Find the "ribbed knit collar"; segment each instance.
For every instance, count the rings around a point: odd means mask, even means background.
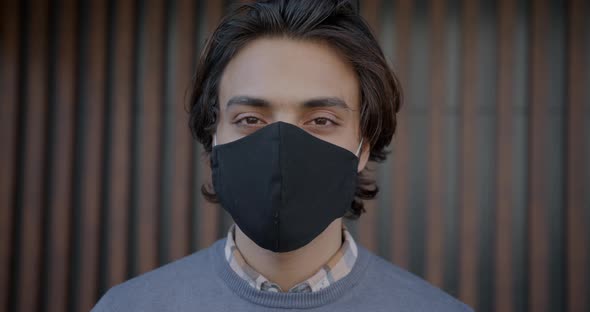
[[[353,267],[358,255],[358,248],[354,239],[343,223],[342,229],[342,243],[338,251],[314,274],[310,277],[296,284],[286,291],[282,290],[280,286],[266,278],[262,273],[258,272],[247,263],[234,241],[236,225],[234,223],[230,228],[226,237],[226,243],[224,249],[224,255],[231,268],[243,279],[247,281],[252,287],[259,290],[279,292],[315,292],[327,287],[348,275]]]
[[[308,293],[278,293],[261,291],[253,288],[243,279],[234,272],[225,259],[223,247],[225,246],[225,238],[216,242],[210,249],[209,255],[217,273],[221,279],[228,287],[232,291],[242,298],[258,305],[275,308],[310,308],[317,307],[328,304],[340,298],[358,284],[365,274],[371,258],[369,252],[360,246],[358,246],[358,258],[350,273],[345,277],[326,288],[316,292]]]

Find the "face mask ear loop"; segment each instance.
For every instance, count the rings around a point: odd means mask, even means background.
[[[216,140],[216,133],[214,133],[213,138],[213,147],[215,147],[217,145]]]
[[[356,153],[354,154],[358,157],[357,158],[361,155],[358,153],[360,153],[362,146],[364,138],[361,138],[361,140],[358,147]]]

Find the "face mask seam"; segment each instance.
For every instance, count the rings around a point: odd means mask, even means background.
[[[289,179],[289,173],[299,173],[296,165],[290,161],[293,157],[300,160],[300,156],[291,155],[291,151],[297,152],[300,146],[311,146],[317,149],[318,152],[324,152],[329,153],[326,155],[332,155],[340,157],[342,161],[350,162],[352,159],[344,153],[344,148],[336,149],[316,145],[309,135],[305,137],[307,141],[300,135],[305,132],[295,131],[302,128],[296,128],[287,123],[279,123],[272,131],[263,136],[259,136],[258,139],[253,139],[260,148],[265,147],[259,151],[266,150],[270,152],[268,161],[274,163],[273,169],[276,173],[273,178],[274,183],[281,184],[275,186],[273,205],[270,211],[264,213],[272,212],[273,216],[272,223],[277,222],[274,226],[273,230],[268,232],[261,232],[252,231],[251,234],[253,237],[248,236],[259,245],[259,241],[262,245],[266,241],[268,245],[276,248],[267,248],[276,252],[287,252],[296,249],[302,243],[312,241],[317,235],[309,238],[309,234],[304,238],[302,233],[300,238],[293,237],[293,223],[291,219],[291,214],[285,215],[283,208],[287,204],[286,199],[293,199],[290,189],[285,186],[285,183],[289,182],[289,186],[299,183],[300,179],[306,179],[298,174],[299,178]],[[351,199],[344,207],[338,209],[345,209],[339,213],[338,217],[344,216],[351,206],[351,202],[356,198],[355,189],[358,182],[358,174],[357,170],[358,164],[358,157],[355,157],[353,162],[350,167],[350,175],[351,183],[346,187],[340,186],[339,190],[350,192],[347,197]],[[220,183],[227,180],[229,189],[219,190],[225,194],[226,199],[229,198],[229,202],[233,202],[233,199],[242,194],[248,199],[249,194],[239,190],[245,187],[232,181],[231,174],[224,179],[220,179]],[[241,168],[244,164],[237,158],[228,157],[227,153],[238,153],[247,152],[246,148],[243,144],[239,144],[234,148],[229,146],[226,148],[222,146],[221,149],[227,152],[224,157],[234,161],[234,167]],[[257,217],[250,220],[244,219],[245,229],[249,229],[248,224],[259,222]],[[313,158],[316,154],[312,148],[312,153],[302,153],[306,155],[303,159]],[[237,207],[230,205],[230,214],[237,213]],[[277,235],[273,238],[272,246],[268,240],[270,233]],[[254,162],[258,162],[256,159],[263,156],[251,155]],[[263,167],[268,166],[266,160],[258,164]],[[291,205],[298,205],[302,204],[296,201],[290,201]],[[258,153],[258,147],[255,150],[249,149],[249,153]],[[289,241],[282,241],[282,232],[286,233],[285,239]],[[214,136],[213,144],[217,145],[216,136]],[[327,141],[322,141],[328,145],[335,145]],[[327,211],[330,215],[336,213],[335,211]],[[218,174],[222,172],[221,168],[217,168]],[[362,149],[363,137],[359,145]],[[288,220],[280,220],[287,215]],[[285,229],[282,228],[285,224],[289,226]],[[254,212],[255,207],[250,207],[250,209]],[[232,191],[237,189],[235,196]],[[277,215],[276,219],[274,216],[275,212]],[[321,226],[317,223],[316,227]],[[219,149],[215,147],[214,151]],[[268,142],[269,139],[274,141]],[[340,196],[336,194],[336,198]],[[259,240],[255,240],[257,236]],[[245,170],[251,173],[252,171]],[[269,169],[272,167],[265,167]],[[245,202],[246,206],[249,204]],[[237,172],[241,172],[239,169]],[[243,206],[241,209],[245,209]]]
[[[283,154],[284,145],[282,133],[282,123],[277,128],[279,141],[278,158],[278,163],[280,171],[280,186],[279,199],[280,207],[284,206],[283,199],[284,201],[284,172],[282,156]],[[281,228],[280,220],[281,214],[278,208],[272,207],[275,209],[277,226],[276,230],[278,235],[277,236],[276,246],[277,250],[280,248],[281,235],[280,226]]]

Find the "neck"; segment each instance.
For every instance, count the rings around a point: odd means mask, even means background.
[[[235,237],[236,245],[246,262],[255,270],[260,273],[271,281],[279,285],[283,291],[287,291],[294,286],[315,274],[339,249],[342,243],[342,221],[340,217],[334,221],[317,237],[308,244],[296,250],[288,252],[280,253],[273,252],[262,248],[257,245],[251,240],[236,226]]]

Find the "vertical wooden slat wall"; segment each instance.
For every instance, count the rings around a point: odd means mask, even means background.
[[[169,92],[169,105],[174,114],[171,120],[173,124],[169,126],[173,131],[172,143],[174,154],[171,160],[173,167],[173,177],[168,183],[172,189],[170,201],[168,206],[171,212],[170,221],[168,228],[170,232],[168,244],[170,245],[169,254],[164,257],[166,262],[186,255],[190,251],[189,236],[189,220],[191,186],[190,171],[192,152],[191,146],[192,142],[191,134],[186,129],[188,118],[185,105],[176,105],[176,103],[183,103],[188,96],[186,91],[189,87],[194,55],[192,50],[193,42],[182,39],[194,37],[195,19],[191,16],[195,10],[195,1],[185,0],[176,3],[174,12],[178,15],[169,15],[169,24],[177,27],[170,28],[168,34],[170,43],[175,45],[169,47],[169,61],[168,65],[171,69],[168,88]]]
[[[462,60],[461,65],[461,100],[460,104],[461,132],[460,138],[461,146],[459,159],[461,163],[460,172],[460,183],[460,237],[461,243],[459,261],[459,295],[465,303],[473,307],[477,304],[477,297],[478,277],[477,270],[479,242],[478,238],[481,234],[479,230],[481,220],[478,215],[480,209],[479,200],[482,191],[478,186],[478,159],[480,155],[480,149],[478,149],[479,121],[477,92],[481,82],[478,75],[479,51],[477,46],[478,34],[479,2],[464,0],[462,4],[461,22],[463,31],[461,43]]]
[[[159,244],[158,229],[158,205],[161,195],[159,187],[161,177],[162,157],[163,150],[159,146],[163,119],[161,115],[164,102],[163,90],[164,66],[163,50],[165,46],[164,36],[163,38],[165,9],[163,0],[147,0],[140,2],[141,14],[136,36],[139,36],[137,49],[139,54],[136,60],[138,68],[136,72],[137,96],[134,117],[137,118],[136,131],[137,136],[133,138],[138,144],[136,158],[139,170],[135,173],[138,186],[135,195],[137,204],[135,211],[136,228],[134,242],[137,252],[134,265],[135,270],[134,274],[141,274],[157,266],[158,257],[157,253]]]
[[[429,54],[430,64],[430,98],[431,112],[429,118],[429,134],[431,143],[428,147],[428,170],[430,174],[428,181],[428,202],[425,233],[427,237],[425,259],[426,265],[424,274],[431,283],[439,287],[443,287],[444,253],[444,228],[442,223],[444,210],[444,147],[444,125],[445,101],[432,101],[432,99],[444,99],[446,94],[445,89],[447,85],[445,77],[445,59],[447,55],[444,51],[445,43],[445,17],[447,1],[441,0],[431,1],[430,27],[431,33],[430,48],[441,53]]]
[[[566,286],[569,291],[566,299],[572,311],[582,311],[590,308],[590,271],[588,263],[590,263],[590,253],[587,248],[590,244],[590,224],[588,224],[590,208],[588,190],[589,186],[590,166],[588,160],[590,156],[590,136],[588,135],[590,126],[590,97],[590,75],[588,71],[579,70],[579,68],[589,68],[590,62],[588,55],[590,51],[589,33],[590,21],[589,5],[587,1],[576,0],[571,2],[569,9],[571,13],[568,25],[568,46],[569,54],[567,66],[568,70],[568,85],[567,120],[567,167],[566,212],[567,243],[566,278],[568,282]]]
[[[590,2],[582,0],[419,0],[360,0],[360,11],[373,29],[404,90],[405,103],[387,162],[369,166],[381,187],[381,195],[365,207],[370,211],[350,227],[359,242],[374,252],[424,278],[481,311],[590,311],[590,60]],[[189,135],[187,108],[194,66],[205,40],[232,1],[150,0],[1,0],[0,17],[0,311],[87,311],[112,285],[204,248],[224,234],[232,220],[218,207],[203,200],[200,185],[211,181],[204,150]]]
[[[494,292],[496,296],[495,306],[498,311],[512,312],[516,310],[513,304],[513,298],[517,295],[511,281],[513,272],[511,252],[512,245],[512,235],[511,226],[514,222],[511,212],[516,208],[513,203],[512,171],[515,166],[512,160],[514,141],[513,142],[514,104],[513,98],[514,90],[514,67],[515,59],[513,55],[514,47],[514,31],[516,23],[515,2],[508,0],[504,0],[499,3],[498,14],[498,86],[497,105],[498,125],[496,142],[497,146],[497,171],[496,186],[497,192],[495,230],[497,234],[494,247],[495,251],[494,273],[496,277]]]
[[[207,201],[199,195],[197,205],[203,209],[198,209],[197,219],[199,232],[198,246],[199,248],[207,246],[214,242],[221,234],[222,230],[218,229],[220,223],[219,221],[223,213],[214,205]],[[223,1],[205,1],[206,5],[201,8],[201,15],[205,22],[201,24],[202,32],[200,32],[198,37],[202,44],[201,47],[205,44],[206,36],[216,29],[217,23],[223,14]],[[197,183],[192,189],[193,192],[200,192],[200,185],[211,185],[210,170],[202,149],[198,146],[195,150],[195,157],[193,158],[197,163],[198,170],[197,171],[198,176]],[[192,54],[197,57],[199,53]]]
[[[402,267],[407,269],[409,265],[408,227],[407,223],[408,215],[407,209],[408,205],[408,194],[410,187],[407,177],[411,174],[409,168],[409,143],[410,139],[408,131],[409,123],[408,116],[410,111],[404,107],[398,115],[398,124],[392,148],[392,158],[397,159],[393,163],[392,170],[386,177],[392,180],[392,188],[390,192],[382,192],[381,197],[389,196],[393,197],[391,201],[391,221],[390,225],[391,233],[391,258],[393,262]],[[393,13],[395,33],[391,40],[395,40],[391,58],[393,69],[400,82],[408,81],[410,56],[409,47],[411,43],[411,24],[413,8],[411,0],[401,0],[394,3]],[[404,88],[403,99],[409,101],[408,88]],[[361,223],[365,222],[364,218]]]
[[[48,251],[46,255],[45,274],[46,278],[41,289],[49,289],[42,293],[41,306],[48,311],[65,311],[68,300],[68,283],[70,275],[70,233],[69,228],[72,218],[72,178],[75,125],[75,107],[77,55],[76,51],[77,41],[76,23],[78,6],[76,1],[70,0],[63,2],[60,10],[55,6],[51,9],[56,29],[52,46],[54,58],[52,76],[53,96],[49,98],[53,108],[49,113],[52,127],[49,131],[53,147],[49,155],[51,157],[50,170],[48,181],[53,189],[49,190],[51,200],[47,202],[48,213],[45,227],[47,228],[44,242]]]
[[[43,176],[46,171],[45,149],[47,145],[44,134],[46,125],[47,103],[47,69],[48,59],[47,55],[48,43],[47,37],[48,5],[47,1],[38,0],[25,4],[20,13],[23,18],[32,21],[28,24],[22,23],[22,32],[28,35],[22,39],[22,52],[23,60],[21,82],[18,103],[19,124],[17,129],[17,176],[15,197],[15,218],[14,227],[16,231],[14,244],[15,250],[12,270],[15,277],[15,281],[11,298],[13,307],[20,310],[29,311],[37,310],[40,286],[42,246],[41,241],[42,234],[41,229],[45,213],[42,202],[45,196],[44,191]]]
[[[133,100],[132,82],[134,65],[134,33],[136,21],[135,10],[136,6],[134,1],[109,1],[109,8],[111,12],[109,16],[108,37],[109,50],[106,55],[109,65],[107,69],[106,94],[108,103],[105,104],[106,118],[109,122],[109,126],[105,128],[105,141],[110,151],[105,157],[105,181],[103,181],[105,195],[102,221],[103,237],[101,248],[101,271],[99,287],[99,292],[103,292],[111,285],[120,283],[129,277],[127,269],[130,257],[128,251],[130,246],[128,237],[130,220],[129,215],[130,191],[131,137],[132,125],[131,121]]]
[[[18,121],[18,112],[19,84],[22,80],[20,71],[21,57],[19,52],[21,45],[21,30],[19,21],[20,9],[19,3],[3,1],[0,14],[0,34],[1,38],[0,49],[0,98],[0,143],[2,147],[0,154],[0,238],[0,287],[0,309],[6,309],[12,301],[10,297],[14,295],[11,284],[12,276],[13,255],[15,251],[13,247],[14,229],[14,220],[15,186],[16,170],[15,166],[17,141],[16,137]]]
[[[376,202],[374,200],[364,202],[367,213],[364,217],[364,222],[358,225],[358,231],[360,243],[367,247],[368,249],[376,251],[378,247],[377,244],[377,232],[376,227],[378,215],[376,211]],[[367,14],[365,16],[375,34],[378,35],[380,31],[377,18],[378,11],[380,0],[368,0],[363,2],[360,9]],[[372,164],[368,166],[367,176],[373,179],[376,179],[376,173],[375,166]]]

